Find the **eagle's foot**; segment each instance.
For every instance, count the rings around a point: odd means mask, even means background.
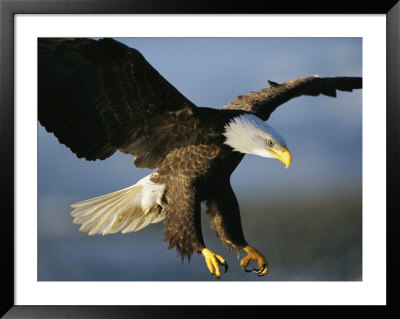
[[[245,272],[250,272],[252,271],[245,268],[249,265],[250,261],[256,261],[258,265],[259,269],[253,269],[254,273],[259,276],[263,276],[267,274],[268,270],[267,264],[268,265],[266,258],[256,249],[252,247],[248,246],[247,246],[243,248],[246,252],[247,254],[248,255],[241,259],[240,264],[242,268]]]
[[[205,247],[202,251],[202,255],[205,257],[205,261],[208,268],[211,274],[216,276],[218,280],[219,279],[221,275],[221,273],[219,265],[221,265],[225,267],[224,273],[228,270],[228,266],[224,258],[221,256],[213,252],[206,248]]]

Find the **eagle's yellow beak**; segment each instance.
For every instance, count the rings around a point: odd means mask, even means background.
[[[291,155],[290,151],[287,148],[283,147],[281,149],[276,151],[274,150],[269,149],[267,150],[273,154],[275,158],[279,159],[280,161],[286,165],[285,168],[286,169],[290,166],[291,162]]]

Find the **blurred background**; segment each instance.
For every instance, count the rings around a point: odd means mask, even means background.
[[[202,214],[204,240],[208,248],[225,257],[229,265],[229,271],[220,278],[229,281],[362,281],[362,89],[352,93],[338,92],[337,99],[324,96],[295,98],[283,105],[273,113],[268,123],[285,137],[292,155],[292,164],[286,171],[283,164],[276,160],[247,155],[232,175],[231,182],[239,202],[245,236],[250,245],[260,250],[269,260],[269,274],[263,278],[242,271],[235,252],[230,253],[221,243],[209,226],[208,215]],[[72,223],[70,204],[128,187],[152,171],[134,168],[132,156],[116,153],[105,161],[89,162],[78,158],[65,146],[38,124],[38,281],[198,281],[215,280],[210,274],[201,255],[193,255],[190,264],[186,261],[182,263],[175,250],[168,251],[163,239],[164,223],[155,224],[135,233],[92,236],[79,232],[79,226]],[[172,84],[198,106],[220,108],[238,95],[260,90],[268,86],[267,80],[282,82],[296,77],[312,75],[327,76],[362,76],[362,40],[358,38],[130,38],[118,40],[139,50],[152,65]]]

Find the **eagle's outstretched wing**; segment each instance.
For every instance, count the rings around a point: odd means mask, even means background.
[[[39,38],[38,43],[38,119],[47,131],[54,133],[61,143],[65,144],[79,157],[83,157],[89,160],[104,159],[110,156],[117,150],[135,155],[135,166],[154,168],[170,146],[185,139],[185,129],[193,128],[193,111],[196,107],[159,74],[144,58],[137,50],[128,47],[112,39],[94,40],[78,38],[72,39]]]
[[[336,97],[336,90],[347,91],[351,92],[354,89],[360,89],[362,86],[362,78],[358,77],[331,77],[321,78],[317,76],[310,76],[293,79],[280,84],[270,81],[268,81],[271,86],[260,91],[238,96],[235,100],[230,102],[229,105],[223,106],[222,109],[238,109],[248,111],[253,113],[262,119],[267,120],[271,114],[277,107],[295,97],[303,95],[309,95],[316,96],[320,94]]]

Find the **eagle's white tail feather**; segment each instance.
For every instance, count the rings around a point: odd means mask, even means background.
[[[124,203],[120,200],[124,198],[123,195],[125,195],[125,199],[128,195],[132,196],[136,195],[134,191],[139,191],[136,187],[133,191],[121,191],[120,190],[121,194],[110,196],[112,194],[108,194],[100,197],[101,202],[99,202],[99,197],[93,199],[93,203],[89,200],[84,201],[87,203],[83,206],[79,204],[83,203],[81,202],[70,205],[76,209],[72,212],[74,217],[79,217],[80,224],[88,224],[106,211],[107,211],[113,206],[118,205],[120,206]]]
[[[151,175],[144,178],[134,185],[124,189],[108,194],[94,198],[71,204],[74,209],[70,214],[75,218],[73,222],[76,224],[81,224],[80,231],[89,233],[89,235],[102,234],[104,235],[119,232],[126,233],[140,230],[152,223],[156,223],[164,220],[165,215],[162,209],[162,197],[164,190],[164,185],[153,184],[150,180]]]

